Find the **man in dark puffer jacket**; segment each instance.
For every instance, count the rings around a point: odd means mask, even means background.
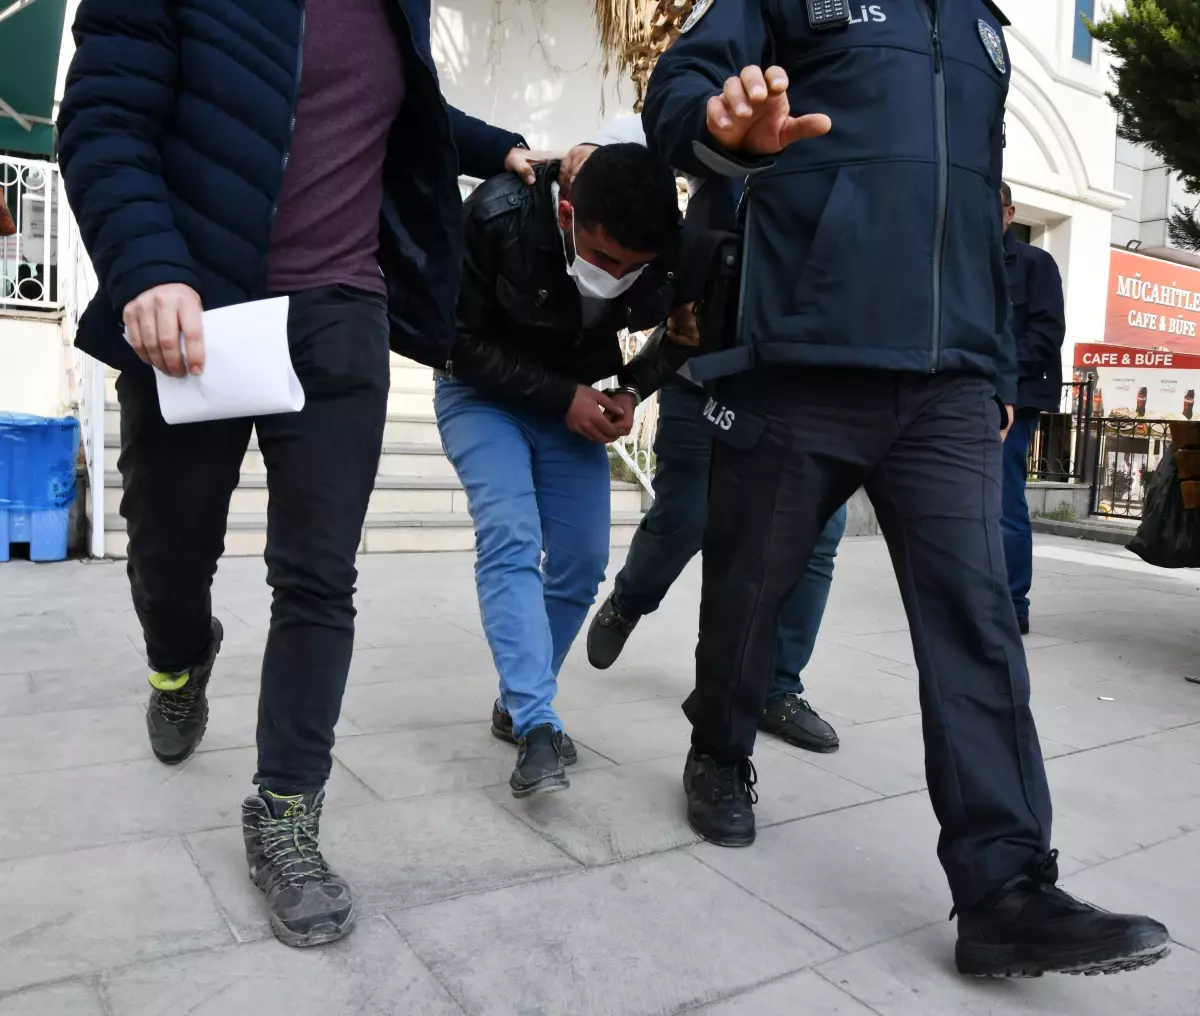
[[[354,897],[318,851],[318,827],[334,736],[353,646],[355,556],[381,450],[389,384],[389,346],[432,365],[444,365],[452,336],[461,242],[460,169],[484,177],[515,167],[531,175],[522,139],[445,107],[429,49],[429,0],[310,0],[262,4],[242,0],[82,0],[73,29],[77,46],[59,117],[60,166],[101,289],[80,322],[78,345],[120,369],[121,469],[131,585],[152,671],[147,721],[153,753],[165,763],[180,763],[195,750],[207,722],[206,687],[223,635],[211,612],[210,587],[223,546],[228,508],[253,427],[266,464],[270,497],[266,559],[274,596],[259,706],[257,793],[242,806],[250,875],[265,893],[276,935],[291,946],[315,945],[341,937],[354,928]],[[308,401],[301,413],[178,426],[163,423],[150,364],[171,376],[204,371],[201,311],[275,294],[289,294],[289,346]]]

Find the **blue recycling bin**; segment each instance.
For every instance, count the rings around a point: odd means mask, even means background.
[[[29,543],[29,558],[34,561],[61,561],[67,556],[70,509],[76,499],[76,457],[80,433],[78,420],[71,418],[53,419],[22,414],[0,413],[0,562],[9,561],[13,543]]]

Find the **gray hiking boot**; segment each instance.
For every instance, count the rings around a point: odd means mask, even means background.
[[[276,937],[289,946],[304,947],[325,944],[351,933],[356,921],[353,894],[347,882],[332,872],[318,847],[319,821],[325,792],[280,797],[264,790],[245,799],[243,806],[243,832],[251,880],[264,892],[270,912],[271,925]]]

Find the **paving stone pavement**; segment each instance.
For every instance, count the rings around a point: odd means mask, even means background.
[[[270,604],[260,561],[223,562],[213,597],[228,634],[211,686],[212,719],[200,753],[174,770],[150,758],[141,717],[146,691],[137,627],[119,563],[0,564],[0,1016],[676,1016],[1051,1016],[1199,1016],[1200,1000],[1200,687],[1183,679],[1200,673],[1200,574],[1154,571],[1118,548],[1039,537],[1029,652],[1036,710],[1054,796],[1065,888],[1112,909],[1143,909],[1168,922],[1176,942],[1171,957],[1151,969],[1121,977],[1004,982],[965,981],[953,972],[950,900],[934,851],[937,831],[924,789],[916,672],[886,550],[874,537],[844,543],[825,625],[806,679],[809,698],[840,730],[841,751],[816,756],[763,737],[756,752],[761,791],[759,843],[741,852],[700,845],[685,823],[680,777],[689,732],[678,706],[690,687],[700,583],[694,564],[658,613],[642,621],[624,657],[610,672],[591,671],[579,645],[563,670],[559,708],[582,753],[567,793],[518,803],[505,787],[515,752],[488,734],[495,678],[477,615],[470,554],[370,556],[361,560],[359,639],[339,735],[323,838],[328,855],[360,891],[360,927],[348,940],[320,950],[292,951],[272,939],[260,899],[247,880],[237,818],[254,766],[255,693]]]

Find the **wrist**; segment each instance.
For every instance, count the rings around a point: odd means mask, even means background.
[[[642,397],[638,389],[632,385],[628,384],[622,384],[617,387],[608,391],[610,397],[623,394],[628,395],[634,399],[636,405],[641,405]]]

